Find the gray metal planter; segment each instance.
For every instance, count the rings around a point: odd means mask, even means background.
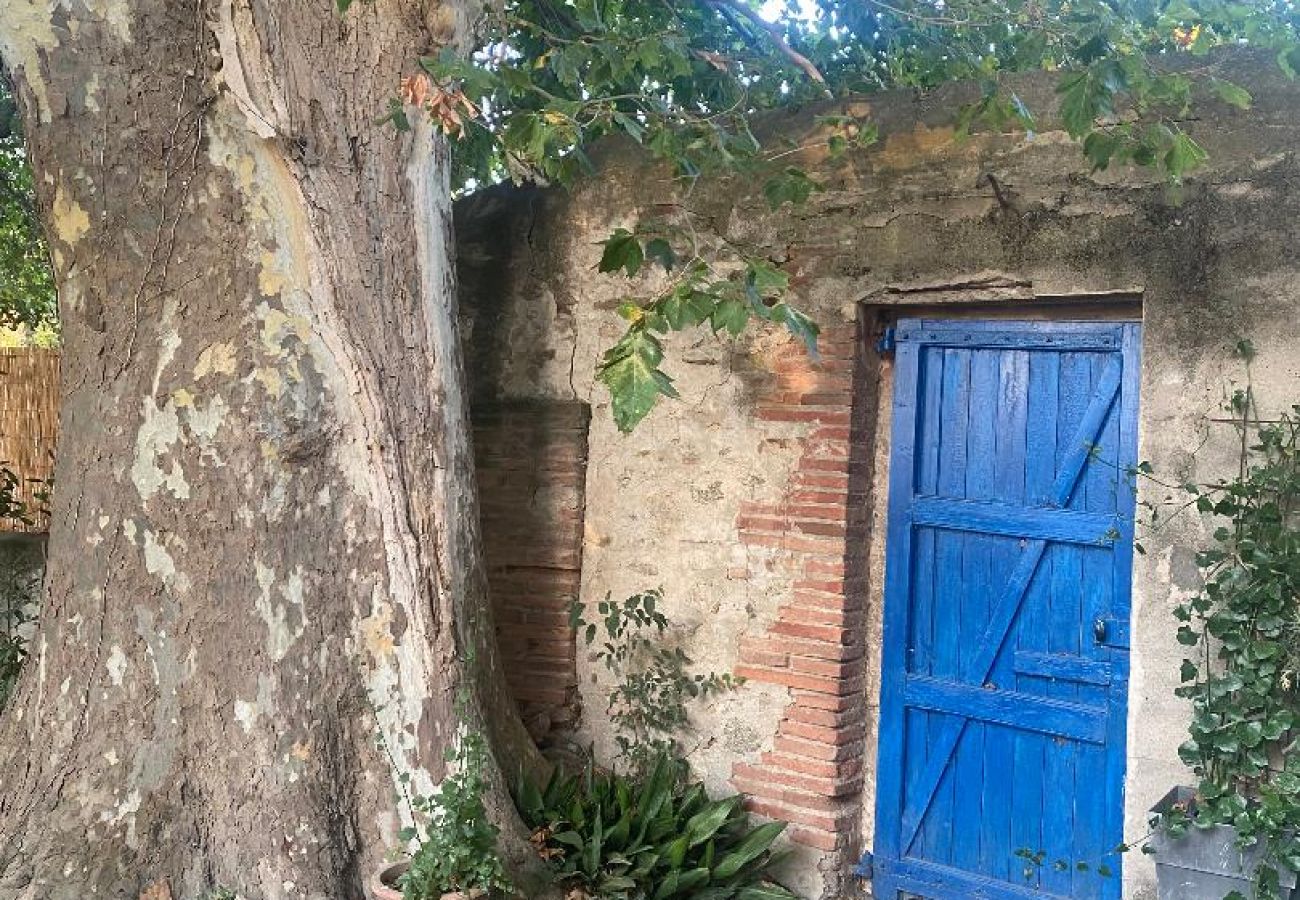
[[[1163,829],[1157,830],[1150,841],[1155,857],[1159,900],[1222,900],[1235,890],[1248,899],[1253,897],[1253,878],[1264,857],[1263,849],[1258,846],[1243,850],[1236,846],[1237,830],[1229,826],[1214,826],[1204,829],[1192,827],[1179,839],[1170,838]],[[1180,787],[1171,791],[1152,809],[1153,813],[1164,814],[1177,804],[1185,804],[1195,796],[1192,788]],[[1278,866],[1282,896],[1300,900],[1300,891],[1296,890],[1297,876],[1294,871]]]

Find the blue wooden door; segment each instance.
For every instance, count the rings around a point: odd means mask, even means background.
[[[912,895],[928,898],[1119,898],[1128,667],[1128,624],[1134,502],[1130,473],[1135,464],[1139,325],[1127,323],[904,321],[896,327],[895,388],[891,453],[873,895],[880,900]]]

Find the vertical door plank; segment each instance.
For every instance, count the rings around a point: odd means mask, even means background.
[[[1060,369],[1058,353],[1033,353],[1029,363],[1029,383],[1025,478],[1027,498],[1030,506],[1047,506],[1050,502],[1056,473],[1057,419]],[[1043,847],[1043,810],[1047,746],[1052,739],[1035,733],[1020,733],[1015,738],[1015,781],[1012,787],[1012,855],[1021,850],[1035,853]],[[1023,608],[1018,630],[1020,648],[1036,652],[1047,651],[1047,607],[1050,583],[1047,566],[1040,564],[1039,572],[1031,583]],[[1016,688],[1029,693],[1046,695],[1048,686],[1040,679],[1019,677]],[[1034,887],[1041,886],[1041,871],[1030,865],[1019,879]]]
[[[1003,351],[999,361],[994,457],[995,469],[992,498],[1005,503],[1023,505],[1025,500],[1029,359],[1027,351]],[[986,728],[984,769],[988,775],[983,786],[980,872],[1003,881],[1019,877],[1012,842],[1012,804],[1015,779],[1015,732],[1006,726],[990,726]],[[1020,541],[1004,537],[994,540],[990,562],[993,584],[1003,584],[1010,573],[1020,552]],[[1018,643],[1018,637],[1008,640],[1000,658],[995,662],[990,680],[1001,689],[1015,689],[1016,683],[1010,660]]]
[[[940,417],[942,423],[937,491],[941,497],[964,498],[966,494],[968,415],[970,403],[970,352],[963,349],[947,349],[943,351],[943,383]],[[936,677],[956,680],[959,676],[962,580],[965,544],[964,534],[938,530],[935,535],[936,551],[935,632],[933,673]],[[952,823],[955,787],[952,772],[948,769],[941,779],[927,814],[922,820],[930,859],[937,862],[951,863],[954,837]],[[948,717],[932,713],[927,763],[943,765],[951,750],[940,738],[952,726]]]
[[[1075,797],[1078,753],[1076,744],[1057,738],[1048,740],[1043,831],[1047,865],[1041,875],[1044,890],[1070,897],[1075,876],[1074,858]],[[1079,623],[1082,612],[1081,569],[1079,551],[1072,545],[1058,544],[1048,548],[1048,560],[1051,581],[1047,627],[1049,652],[1077,657],[1080,649]],[[1093,393],[1091,361],[1089,354],[1070,352],[1061,355],[1059,386],[1057,464],[1059,468],[1079,450],[1073,444],[1081,441],[1079,426],[1083,421],[1089,398]],[[1078,688],[1074,683],[1057,680],[1050,685],[1048,695],[1056,699],[1076,701]],[[1062,506],[1074,509],[1080,508],[1085,492],[1080,484]],[[1095,435],[1089,434],[1081,439],[1089,443],[1095,441]]]
[[[918,373],[917,474],[915,493],[924,496],[936,494],[938,489],[939,451],[942,439],[941,422],[941,403],[943,380],[943,358],[941,350],[922,349],[918,365]],[[914,532],[913,608],[908,673],[933,675],[934,613],[936,578],[934,529],[924,528]],[[923,759],[928,750],[930,711],[915,709],[907,711],[906,751]],[[922,766],[907,766],[904,796],[913,794]],[[920,834],[913,846],[913,852],[924,858],[928,856],[925,834]]]
[[[987,501],[995,498],[996,432],[999,385],[999,350],[977,349],[970,351],[970,387],[967,412],[966,499]],[[985,741],[988,725],[974,720],[966,726],[953,759],[954,802],[953,811],[954,830],[953,864],[966,872],[980,871],[980,845],[984,830],[982,807],[987,779],[998,779],[1002,773],[985,771]],[[959,679],[968,683],[981,683],[985,675],[975,672],[980,639],[988,626],[992,588],[991,551],[995,538],[975,532],[963,533],[964,546],[961,587],[956,596],[960,608],[959,655]]]

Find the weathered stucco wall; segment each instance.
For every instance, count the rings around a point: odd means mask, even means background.
[[[811,896],[852,896],[846,861],[871,844],[880,600],[882,485],[887,457],[889,365],[867,349],[877,322],[897,310],[1084,318],[1139,314],[1145,324],[1139,455],[1171,478],[1209,478],[1228,464],[1226,426],[1208,422],[1244,370],[1231,351],[1239,338],[1250,337],[1258,350],[1252,381],[1266,413],[1300,400],[1300,269],[1292,251],[1300,239],[1300,90],[1263,63],[1229,62],[1229,76],[1252,87],[1257,105],[1246,113],[1207,100],[1186,127],[1210,152],[1210,163],[1176,191],[1143,172],[1090,173],[1077,146],[1049,125],[1033,136],[986,134],[953,140],[953,111],[974,94],[958,87],[923,96],[896,93],[856,105],[880,126],[881,144],[833,163],[810,151],[801,160],[826,186],[804,206],[772,213],[751,183],[700,185],[686,200],[731,241],[751,245],[793,273],[795,297],[827,330],[833,352],[821,367],[797,362],[789,339],[762,331],[734,343],[700,331],[669,338],[669,368],[684,399],[659,408],[629,437],[616,433],[594,364],[622,330],[613,310],[628,285],[595,272],[601,238],[681,196],[671,179],[624,148],[608,152],[601,176],[571,191],[498,188],[464,200],[457,209],[467,337],[476,391],[484,399],[575,399],[592,405],[581,595],[586,603],[662,584],[676,640],[705,669],[758,671],[761,676],[701,712],[691,758],[713,788],[736,784],[799,827],[791,880]],[[1174,752],[1185,734],[1186,708],[1173,696],[1181,656],[1170,608],[1198,583],[1192,556],[1203,529],[1190,518],[1147,537],[1135,570],[1127,809],[1130,838],[1145,833],[1145,810],[1174,783],[1187,780]],[[607,753],[611,740],[599,674],[579,658],[585,713],[581,735]],[[839,657],[828,658],[816,632],[804,651],[782,622],[803,617],[841,636]],[[1126,862],[1126,895],[1152,897],[1150,862],[1135,855]],[[814,110],[775,119],[770,126],[799,141],[814,133]],[[1031,78],[1016,88],[1038,110],[1052,105],[1051,83]],[[810,491],[817,509],[840,508],[835,516],[790,511]],[[769,533],[756,509],[785,515]]]

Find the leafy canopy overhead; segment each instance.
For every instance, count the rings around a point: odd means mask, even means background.
[[[1204,151],[1182,127],[1196,99],[1209,95],[1242,109],[1251,105],[1250,91],[1217,75],[1220,47],[1243,47],[1272,52],[1286,74],[1300,69],[1296,8],[1291,1],[1192,0],[771,0],[761,5],[743,0],[509,0],[484,12],[478,51],[467,59],[449,52],[422,60],[423,74],[405,80],[389,119],[401,129],[415,104],[455,139],[456,180],[465,189],[507,178],[566,183],[593,169],[587,150],[594,141],[615,134],[631,138],[685,179],[738,174],[761,188],[772,209],[805,201],[820,186],[806,172],[787,164],[796,147],[760,140],[750,123],[765,110],[898,88],[928,89],[957,79],[979,84],[979,100],[952,113],[961,132],[975,125],[1033,131],[1037,114],[1006,84],[1008,73],[1055,72],[1061,122],[1097,170],[1121,163],[1151,167],[1176,182],[1206,159]],[[599,270],[633,277],[661,267],[660,293],[630,300],[620,308],[628,332],[602,359],[597,375],[610,390],[617,426],[629,431],[663,398],[677,393],[663,368],[663,334],[701,325],[736,336],[755,318],[782,325],[814,348],[818,328],[785,299],[787,279],[770,260],[730,243],[724,256],[706,246],[692,210],[681,204],[670,213],[614,232],[605,243]],[[832,158],[873,143],[873,124],[845,115],[826,115],[824,144]]]
[[[47,333],[55,322],[57,315],[56,295],[47,252],[36,209],[31,170],[27,160],[18,111],[8,79],[0,71],[0,328],[20,328]]]
[[[748,125],[755,112],[826,97],[844,97],[894,88],[927,88],[958,80],[978,82],[984,99],[960,115],[967,124],[975,116],[1032,127],[1034,112],[1000,83],[1007,72],[1057,71],[1063,121],[1076,139],[1095,135],[1088,155],[1099,167],[1121,158],[1161,167],[1176,178],[1185,172],[1192,152],[1176,120],[1188,112],[1196,81],[1239,107],[1251,102],[1247,89],[1216,79],[1212,62],[1188,67],[1182,56],[1206,57],[1216,47],[1245,45],[1274,51],[1288,73],[1300,65],[1296,41],[1297,14],[1292,2],[1233,2],[1225,0],[772,0],[760,6],[741,0],[512,0],[484,15],[480,50],[467,60],[449,53],[423,62],[434,83],[420,95],[450,131],[462,135],[458,150],[461,178],[482,183],[513,173],[567,181],[589,166],[584,148],[609,133],[623,133],[669,161],[686,177],[744,166],[763,159],[763,149]]]

